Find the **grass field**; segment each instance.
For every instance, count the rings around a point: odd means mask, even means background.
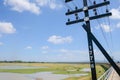
[[[28,69],[0,69],[0,72],[6,72],[19,73],[28,74],[40,72],[53,72],[55,74],[79,74],[88,73],[88,74],[87,76],[77,77],[70,77],[64,80],[90,80],[91,74],[90,76],[90,72],[85,72],[80,70],[86,68],[90,68],[89,64],[65,64],[51,63],[0,63],[0,66],[14,66],[12,65],[17,66],[28,66],[43,67],[48,67],[46,68],[42,68]],[[107,68],[109,67],[107,66],[106,68],[106,64],[105,67],[103,64],[101,67],[101,64],[97,64],[96,69],[97,67],[97,75],[98,77],[104,73],[106,69]]]

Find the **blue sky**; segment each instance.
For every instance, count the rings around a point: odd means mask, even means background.
[[[65,16],[65,12],[67,11],[68,6],[70,6],[73,10],[76,4],[79,7],[83,7],[82,4],[82,0],[81,2],[78,0],[74,0],[73,3],[69,3],[66,7],[63,3],[64,0],[0,0],[0,56],[0,60],[13,60],[34,61],[41,61],[54,62],[61,61],[59,62],[68,61],[73,62],[78,61],[80,62],[85,61],[89,61],[89,57],[87,43],[87,38],[86,33],[82,28],[81,26],[83,23],[76,24],[68,26],[66,25],[65,24],[68,18],[74,19],[74,16]],[[111,0],[111,2],[110,6],[108,6],[109,10],[113,13],[113,16],[109,18],[110,20],[110,24],[109,26],[108,19],[108,18],[101,19],[99,20],[100,24],[95,20],[96,21],[91,21],[91,27],[92,31],[97,38],[112,57],[116,61],[120,60],[120,36],[119,38],[120,30],[120,8],[119,3],[120,5],[120,0]],[[94,44],[96,61],[107,61],[97,47]],[[104,13],[106,8],[107,7],[102,7],[104,8],[99,9],[99,13]],[[93,15],[92,11],[89,15]],[[103,1],[104,0],[100,0],[98,3]],[[81,15],[83,18],[82,14],[79,14],[81,18]],[[103,30],[103,34],[101,30],[101,28]]]

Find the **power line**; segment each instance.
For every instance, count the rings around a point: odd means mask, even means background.
[[[64,0],[61,1],[68,8],[68,12],[74,10],[69,5],[64,2]],[[76,19],[80,19],[79,15],[78,15],[78,13],[75,13]],[[78,8],[75,3],[72,1],[72,3],[75,6],[75,8],[77,11]],[[70,19],[67,20],[70,21]],[[69,1],[69,0],[68,0]],[[70,0],[71,1],[71,0]]]
[[[64,0],[60,0],[64,5],[65,7],[71,10],[73,9],[67,4],[66,4]]]
[[[113,50],[114,47],[112,34],[112,30],[111,27],[109,26],[111,26],[110,22],[110,18],[108,16],[107,18],[109,27],[110,27],[110,38],[111,42],[112,46],[111,44]],[[108,11],[107,10],[108,10],[108,6],[106,6],[106,11],[106,12],[110,12]]]
[[[70,15],[74,14],[78,13],[77,14],[81,12],[84,12],[85,18],[77,19],[72,21],[68,20],[68,22],[66,24],[68,25],[77,23],[81,22],[85,22],[86,23],[82,26],[87,33],[88,41],[88,47],[89,51],[90,63],[92,78],[92,80],[97,80],[96,73],[95,61],[94,56],[93,43],[91,42],[95,41],[94,42],[101,51],[103,54],[107,59],[119,75],[120,75],[120,70],[119,68],[112,59],[107,52],[98,41],[92,33],[91,30],[90,25],[90,21],[93,20],[94,20],[108,16],[111,16],[111,13],[109,12],[103,13],[105,14],[99,14],[98,16],[96,8],[101,7],[107,5],[111,4],[110,3],[110,1],[104,0],[104,2],[98,4],[97,5],[95,0],[93,3],[94,4],[90,6],[87,4],[87,0],[83,0],[83,6],[85,7],[78,9],[76,9],[72,11],[68,11],[66,14],[66,15]],[[90,16],[89,11],[89,10],[93,9],[94,9],[95,16]],[[65,0],[68,2],[73,1],[71,0]],[[77,16],[78,18],[78,15]]]
[[[108,41],[107,38],[103,30],[102,26],[100,22],[98,19],[96,19],[97,22],[100,28],[100,30],[102,34],[104,39],[105,40],[106,44],[111,54],[112,54],[112,50],[110,49],[109,42]],[[91,5],[96,4],[96,0],[94,0],[94,2],[91,1],[91,0],[89,0],[89,1]],[[111,42],[112,42],[112,35],[111,35],[111,31],[110,31],[110,36],[111,36],[110,40],[111,39]],[[95,10],[98,11],[98,13],[103,12],[103,10],[99,12],[99,10]],[[106,10],[108,10],[107,5],[106,5]],[[107,22],[104,20],[104,22]],[[110,26],[110,24],[108,26]],[[108,12],[106,11],[106,12]],[[108,21],[109,22],[109,21]],[[112,44],[113,44],[113,43]]]
[[[111,29],[109,31],[111,44],[112,47],[110,49],[110,44],[107,39],[106,35],[104,35],[105,39],[106,42],[109,50],[112,55],[113,51],[112,53],[113,46],[113,42],[112,35],[112,30],[110,26],[112,26],[110,24],[110,20],[108,15],[107,20],[107,23],[105,18],[104,20],[105,24],[106,25]],[[106,4],[106,12],[108,13],[109,12],[108,7]],[[103,12],[103,8],[102,11],[100,12]],[[102,26],[101,25],[101,27],[102,27]]]

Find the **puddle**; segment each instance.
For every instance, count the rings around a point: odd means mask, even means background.
[[[87,72],[91,72],[91,69],[89,68],[85,68],[80,71]]]
[[[30,77],[35,79],[33,80],[40,80],[38,79],[43,80],[62,80],[69,77],[74,77],[85,76],[89,74],[71,74],[67,75],[66,73],[66,75],[62,74],[54,74],[51,72],[39,72],[41,73],[37,73],[29,75],[28,76]]]
[[[0,73],[0,79],[3,80],[62,80],[69,77],[76,77],[88,75],[89,74],[72,74],[68,75],[60,74],[54,74],[51,72],[38,72],[40,73],[29,74],[25,74],[11,73]]]
[[[34,79],[33,79],[24,75],[24,74],[11,73],[0,73],[0,80],[36,80]]]

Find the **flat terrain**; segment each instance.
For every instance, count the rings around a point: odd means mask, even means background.
[[[22,80],[54,80],[52,79],[57,80],[90,80],[90,69],[89,64],[67,64],[51,63],[0,63],[0,79],[8,80],[5,78],[9,78],[9,80],[17,80],[21,79]],[[101,75],[105,72],[105,68],[99,64],[96,66],[97,70],[97,76],[99,77]],[[19,79],[17,79],[15,78],[19,78]],[[13,78],[12,76],[13,74]]]

